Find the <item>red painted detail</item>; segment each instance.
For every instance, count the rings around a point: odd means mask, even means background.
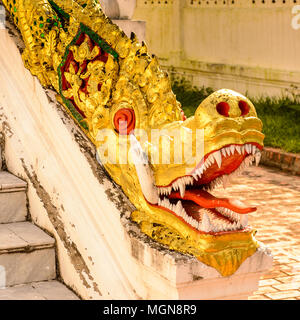
[[[183,198],[181,197],[179,192],[172,192],[169,197],[171,199],[177,199],[188,200],[192,201],[201,207],[209,209],[212,208],[223,207],[231,210],[240,214],[247,214],[256,211],[256,207],[247,207],[244,205],[236,203],[227,198],[218,198],[203,190],[197,189],[189,189],[191,190],[186,190]]]
[[[62,90],[66,90],[70,88],[71,88],[71,86],[67,81],[65,77],[64,73],[69,70],[69,67],[72,61],[76,62],[74,60],[73,52],[71,51],[70,51],[67,58],[65,63],[63,67],[61,67],[62,83]]]
[[[71,86],[67,81],[63,72],[62,70],[62,89],[63,91],[68,89],[72,87]]]
[[[241,164],[242,162],[245,158],[247,154],[240,154],[236,152],[233,155],[225,157],[222,154],[222,164],[220,169],[215,161],[214,165],[213,163],[209,168],[207,168],[202,176],[199,180],[195,182],[195,185],[202,184],[207,184],[218,177],[226,174],[228,175],[235,171]]]
[[[181,111],[182,121],[185,121],[187,118],[185,115],[184,111],[182,109]]]
[[[78,73],[79,67],[79,66],[77,62],[73,60],[70,62],[70,65],[68,69],[65,71],[69,72],[70,66],[72,65],[74,69],[76,75],[77,71]]]
[[[70,64],[73,59],[74,61],[74,56],[72,51],[70,51],[67,58],[65,63],[63,67],[64,72],[65,71],[69,69]]]
[[[72,65],[76,74],[81,75],[85,74],[87,70],[88,63],[95,61],[101,61],[106,63],[108,59],[108,53],[101,49],[98,44],[91,39],[86,33],[82,33],[76,41],[75,46],[79,47],[85,40],[88,46],[90,51],[92,51],[96,45],[99,50],[99,54],[95,58],[91,60],[86,60],[81,63],[76,62],[74,58],[73,52],[70,50],[67,57],[64,65],[60,68],[61,72],[62,90],[63,91],[67,90],[71,88],[71,84],[66,80],[65,73],[70,71],[70,66]],[[79,91],[89,95],[88,86],[88,82],[90,77],[85,78],[87,79],[82,79],[82,83]],[[74,96],[67,99],[76,109],[85,119],[85,115],[84,113],[75,102]],[[132,117],[128,116],[127,119],[129,125],[128,130],[134,128],[135,122],[135,117],[133,122]],[[102,85],[101,81],[98,85],[98,89],[100,92]],[[79,100],[80,98],[78,93]]]
[[[87,68],[87,61],[86,60],[82,62],[80,66],[81,74],[85,73]]]
[[[96,46],[97,46],[99,50],[99,54],[91,61],[101,61],[105,63],[107,62],[108,58],[108,53],[104,51],[97,45]]]
[[[87,41],[89,48],[90,51],[92,51],[95,45],[95,44],[90,37],[86,34],[85,35],[85,40]]]
[[[250,107],[246,101],[241,100],[240,102],[239,100],[239,107],[241,111],[241,116],[244,116],[248,114],[250,110]]]
[[[198,181],[194,180],[193,186],[186,188],[184,197],[180,197],[180,192],[173,191],[168,197],[170,199],[180,199],[187,214],[197,221],[200,221],[199,208],[208,208],[213,214],[221,219],[223,219],[231,221],[231,219],[223,215],[215,209],[219,207],[227,208],[239,214],[245,214],[252,213],[258,209],[255,207],[248,207],[242,203],[233,199],[223,198],[217,198],[201,188],[203,184],[206,184],[218,177],[225,174],[229,174],[236,170],[247,155],[247,153],[240,155],[236,152],[233,155],[224,157],[222,154],[222,165],[220,169],[216,163],[206,170],[203,175]],[[174,212],[168,209],[158,205],[148,204],[150,205],[171,213],[197,232],[201,234],[206,234],[206,232],[200,231],[189,224]],[[209,232],[209,234],[216,235],[236,233],[237,231],[226,231],[224,232]],[[197,166],[196,168],[212,153],[216,151],[216,149],[203,158]],[[251,143],[261,150],[264,147],[257,143]],[[247,232],[252,229],[247,227],[242,230],[237,230],[240,232]],[[167,187],[173,184],[174,182],[183,177],[179,177],[174,180],[167,186],[162,187]],[[222,147],[227,147],[231,145],[226,145]],[[185,176],[191,176],[190,174]]]
[[[90,76],[85,79],[82,79],[82,83],[80,89],[80,91],[85,92],[83,93],[88,94],[88,83]]]
[[[194,185],[201,184],[205,184],[210,182],[216,178],[224,174],[229,174],[236,170],[244,159],[248,154],[240,155],[235,151],[235,154],[230,156],[224,157],[222,154],[222,165],[220,169],[216,163],[215,163],[205,171],[205,173],[200,180],[194,181]],[[190,174],[186,175],[186,177],[192,176],[192,175],[197,169],[201,167],[205,160],[213,153],[218,150],[214,150],[207,154],[206,154],[193,170],[192,170]],[[178,177],[172,181],[168,185],[160,186],[157,187],[167,187],[171,186],[174,182],[183,177]],[[264,149],[262,145],[253,142],[251,144],[256,146],[260,150]],[[241,146],[244,144],[229,144],[222,147],[223,148],[229,147],[231,145],[237,145]]]
[[[76,109],[83,117],[83,118],[87,118],[86,117],[84,113],[77,105],[74,99],[74,97],[73,97],[69,99],[68,99],[73,105]]]
[[[117,111],[114,117],[114,125],[116,130],[119,134],[126,135],[130,134],[134,129],[136,120],[134,110],[128,108],[124,108]]]
[[[85,38],[85,34],[83,33],[81,33],[78,39],[75,44],[78,46],[83,43],[83,42]]]
[[[216,108],[217,108],[218,113],[226,117],[229,117],[229,113],[230,107],[228,103],[226,102],[221,102],[219,103],[218,103]]]
[[[213,232],[207,232],[201,231],[195,228],[188,223],[181,217],[176,214],[176,213],[169,209],[158,205],[152,204],[146,200],[148,199],[144,198],[147,203],[151,206],[157,208],[159,208],[172,214],[175,216],[184,223],[190,228],[194,230],[196,232],[200,234],[222,235],[227,234],[232,234],[237,232],[237,231],[231,231]],[[251,229],[251,227],[247,226],[247,227],[243,229],[238,231],[240,233],[242,233],[249,232]],[[190,214],[195,220],[199,220],[199,215],[194,215]],[[216,212],[213,213],[217,214],[217,212],[213,209],[211,210]],[[199,206],[197,206],[197,209],[199,209]],[[220,216],[223,218],[224,218],[224,216]]]

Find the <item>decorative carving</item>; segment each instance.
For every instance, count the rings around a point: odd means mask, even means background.
[[[99,2],[95,0],[31,0],[3,0],[22,34],[26,48],[23,54],[24,64],[41,82],[43,86],[52,86],[59,94],[58,99],[69,111],[98,149],[98,155],[108,173],[121,187],[136,208],[131,217],[147,235],[172,249],[195,256],[201,261],[217,269],[224,276],[234,273],[243,261],[257,250],[258,244],[254,237],[255,231],[247,225],[247,213],[255,212],[255,208],[248,207],[237,200],[219,199],[210,194],[214,187],[222,181],[225,185],[230,175],[238,173],[253,161],[258,161],[263,144],[262,123],[258,118],[253,104],[246,97],[229,90],[221,90],[214,93],[200,104],[194,116],[186,119],[180,105],[172,91],[168,75],[160,69],[157,59],[149,55],[146,45],[139,42],[133,34],[130,39],[103,14]],[[204,136],[203,157],[197,160],[197,150],[193,145],[201,128]],[[174,158],[181,155],[180,147],[192,142],[192,153],[178,161]],[[163,134],[156,145],[153,141],[159,128]],[[104,145],[109,146],[110,156],[101,151]],[[167,163],[159,160],[159,156],[171,159]],[[120,161],[122,153],[128,161]]]

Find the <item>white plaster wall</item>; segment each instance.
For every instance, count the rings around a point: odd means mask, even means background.
[[[166,70],[173,66],[175,72],[191,79],[195,85],[209,85],[216,89],[227,87],[244,93],[248,91],[251,95],[264,94],[279,95],[292,84],[300,87],[300,62],[299,58],[300,46],[300,4],[299,0],[276,1],[268,0],[256,0],[254,4],[252,0],[216,0],[201,1],[191,0],[168,0],[164,1],[154,0],[137,0],[137,7],[133,18],[147,21],[146,39],[151,52],[157,54]],[[299,7],[298,11],[294,8],[297,4]]]
[[[293,16],[291,12],[293,5],[288,3],[284,4],[280,1],[281,5],[274,6],[268,2],[265,6],[259,5],[248,6],[252,1],[239,0],[240,5],[227,5],[225,8],[220,5],[215,7],[212,6],[208,7],[197,5],[186,5],[183,16],[182,24],[184,27],[184,38],[183,49],[185,58],[192,60],[198,60],[213,63],[219,63],[243,65],[254,67],[263,67],[269,69],[279,69],[287,71],[300,71],[300,63],[299,59],[300,45],[299,37],[300,33],[292,28],[291,23]]]

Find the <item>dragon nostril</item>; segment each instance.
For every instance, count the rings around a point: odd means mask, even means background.
[[[226,117],[229,117],[229,111],[230,107],[228,103],[226,102],[221,102],[219,103],[218,103],[216,108],[217,108],[218,113]]]
[[[239,107],[241,111],[241,116],[244,116],[248,114],[250,110],[250,108],[249,104],[245,101],[241,100],[240,102],[239,100]]]

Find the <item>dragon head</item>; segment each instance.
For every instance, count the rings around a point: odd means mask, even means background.
[[[147,235],[174,250],[193,255],[203,262],[217,269],[223,275],[231,275],[246,258],[255,252],[258,246],[254,236],[255,232],[247,224],[247,215],[255,211],[254,207],[248,207],[237,199],[217,198],[211,192],[220,183],[227,184],[231,176],[239,173],[254,161],[258,162],[263,145],[262,122],[258,119],[254,106],[246,97],[231,90],[223,89],[212,94],[201,103],[192,117],[186,119],[180,105],[173,92],[168,74],[161,69],[155,56],[149,55],[146,45],[139,42],[133,34],[130,39],[103,14],[99,1],[48,0],[25,1],[17,0],[14,19],[22,33],[26,47],[23,54],[24,63],[40,80],[43,85],[52,85],[59,94],[59,99],[97,147],[99,159],[115,182],[120,185],[137,210],[132,213],[132,218]],[[41,21],[35,28],[35,20]]]
[[[167,74],[161,70],[155,57],[149,57],[145,46],[131,40],[130,51],[118,64],[120,77],[117,77],[116,85],[112,89],[108,117],[109,121],[104,131],[100,130],[96,139],[99,144],[99,157],[112,178],[119,184],[136,208],[131,218],[140,225],[142,231],[154,239],[177,251],[192,254],[205,263],[216,268],[223,275],[232,274],[244,260],[256,250],[257,244],[253,236],[256,232],[247,225],[249,213],[255,212],[256,208],[248,207],[237,199],[218,198],[213,196],[212,191],[219,184],[226,186],[232,176],[239,174],[254,161],[258,164],[263,143],[262,125],[250,100],[238,93],[227,89],[223,89],[213,93],[201,103],[192,117],[186,119],[180,105],[172,91],[170,81]]]

